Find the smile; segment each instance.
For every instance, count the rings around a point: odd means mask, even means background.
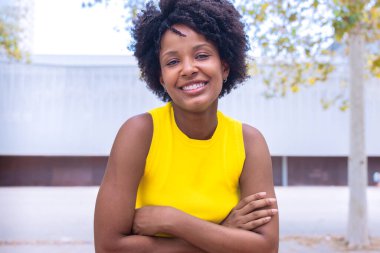
[[[190,91],[198,89],[203,87],[207,85],[207,82],[203,82],[201,83],[196,83],[188,85],[181,87],[182,90],[186,91]]]

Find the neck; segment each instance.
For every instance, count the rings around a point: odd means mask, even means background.
[[[218,123],[217,116],[217,102],[208,109],[208,110],[200,112],[192,112],[186,111],[180,108],[173,104],[174,116],[177,125],[180,130],[187,136],[192,139],[202,140],[206,140],[211,138],[214,133]]]

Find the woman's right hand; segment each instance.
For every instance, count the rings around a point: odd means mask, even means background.
[[[266,198],[266,192],[261,192],[246,197],[239,202],[232,210],[226,218],[221,224],[222,225],[228,227],[242,229],[250,231],[267,223],[271,220],[271,217],[277,214],[279,210],[270,207],[277,201],[273,198]]]

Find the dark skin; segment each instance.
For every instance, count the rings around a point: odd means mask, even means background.
[[[248,125],[243,125],[243,134],[246,157],[239,184],[242,199],[221,224],[216,224],[196,218],[173,207],[163,206],[149,206],[134,210],[138,185],[144,172],[145,160],[148,154],[153,133],[153,123],[150,114],[143,114],[129,119],[121,128],[114,142],[104,178],[98,194],[95,213],[95,247],[97,253],[110,252],[194,252],[222,253],[227,252],[278,252],[278,219],[272,175],[271,160],[265,140],[258,130]],[[162,56],[162,81],[171,97],[177,125],[189,137],[195,139],[209,139],[215,130],[218,99],[223,79],[228,76],[228,66],[221,60],[217,51],[207,40],[187,27],[179,26],[175,27],[188,37],[180,37],[167,32],[162,39],[161,46],[163,52],[171,51],[169,59]],[[172,234],[173,238],[154,237],[158,233]],[[207,84],[188,90],[202,81]],[[164,65],[167,61],[171,65]],[[189,89],[183,89],[187,85]],[[181,47],[176,46],[180,43]]]

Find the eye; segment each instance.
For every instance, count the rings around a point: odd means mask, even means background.
[[[196,59],[203,60],[203,59],[207,59],[211,56],[210,55],[203,53],[199,54],[196,56]]]
[[[169,63],[165,64],[168,66],[172,66],[176,65],[179,61],[177,59],[173,59],[167,62]]]

